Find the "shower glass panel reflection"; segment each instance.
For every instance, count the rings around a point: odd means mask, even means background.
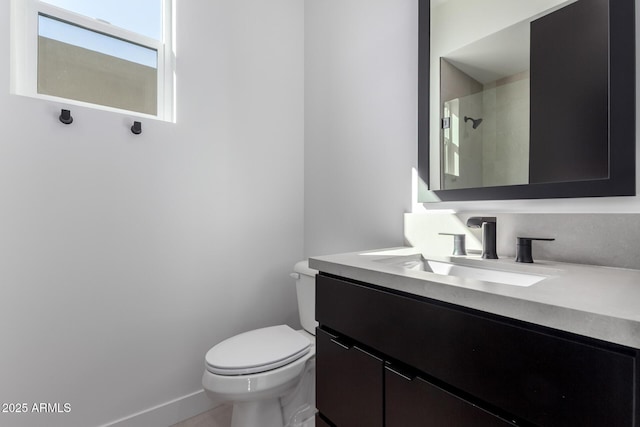
[[[442,101],[441,179],[442,189],[449,189],[526,184],[529,180],[529,72],[525,71],[506,77],[487,82],[480,82],[443,59],[441,71],[442,94],[459,95]]]

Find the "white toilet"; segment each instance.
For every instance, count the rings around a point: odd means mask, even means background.
[[[309,268],[307,260],[297,263],[291,276],[295,278],[301,324],[305,330],[296,331],[285,324],[249,331],[224,340],[210,349],[206,355],[206,368],[202,381],[204,389],[209,397],[216,402],[233,402],[232,427],[314,427],[315,399],[315,316],[315,276],[318,272]]]

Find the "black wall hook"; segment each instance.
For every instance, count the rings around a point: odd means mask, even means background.
[[[141,122],[137,121],[134,121],[133,125],[131,128],[132,133],[137,135],[142,133]]]
[[[64,109],[62,109],[59,118],[60,122],[61,122],[68,125],[69,123],[70,125],[73,121],[73,118],[70,113],[70,110]]]

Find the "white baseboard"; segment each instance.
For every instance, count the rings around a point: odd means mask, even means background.
[[[192,417],[213,408],[215,405],[202,390],[190,394],[115,421],[105,424],[99,427],[167,427]]]

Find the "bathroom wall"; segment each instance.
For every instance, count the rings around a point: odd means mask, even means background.
[[[170,425],[207,408],[210,402],[200,392],[204,353],[216,342],[246,329],[287,322],[297,327],[296,299],[290,270],[303,253],[304,2],[297,0],[213,0],[205,2],[177,1],[177,124],[142,119],[143,134],[135,136],[129,130],[134,117],[71,106],[74,123],[65,127],[57,118],[65,105],[9,95],[9,1],[0,5],[0,105],[2,129],[0,140],[0,318],[2,329],[0,360],[0,403],[28,403],[71,403],[71,413],[0,414],[0,425],[16,427],[40,425],[68,427]]]
[[[315,255],[398,245],[402,244],[402,213],[411,209],[411,170],[417,159],[417,0],[306,0],[305,8],[305,255]]]

